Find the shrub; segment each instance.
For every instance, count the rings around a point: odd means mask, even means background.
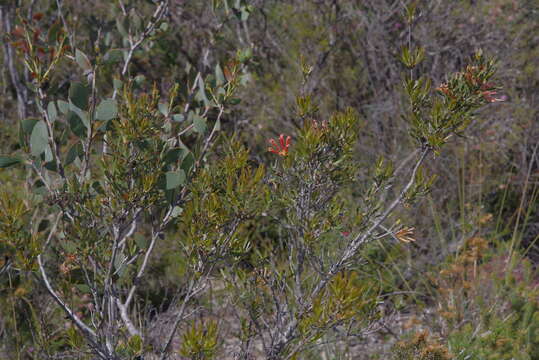
[[[362,270],[370,244],[387,238],[410,244],[414,239],[413,227],[405,225],[395,214],[400,206],[409,207],[429,191],[436,177],[427,175],[423,165],[442,155],[442,147],[453,137],[462,135],[480,107],[499,100],[493,81],[495,63],[478,52],[470,60],[470,64],[434,89],[426,76],[415,77],[426,51],[409,43],[403,50],[401,60],[408,69],[403,86],[410,104],[405,115],[414,149],[402,164],[394,164],[382,156],[374,163],[358,161],[354,154],[361,132],[360,116],[352,109],[337,111],[331,116],[322,115],[311,85],[319,69],[302,62],[302,89],[296,100],[296,131],[269,140],[268,152],[250,152],[229,127],[231,110],[241,101],[235,96],[248,77],[249,51],[241,51],[211,66],[181,71],[182,82],[149,86],[136,66],[167,32],[168,0],[145,5],[152,13],[144,18],[133,4],[113,5],[120,18],[93,35],[91,47],[78,42],[58,0],[54,9],[63,16],[53,23],[41,12],[20,20],[11,32],[12,42],[24,64],[27,80],[18,81],[30,91],[19,93],[22,106],[20,124],[16,150],[0,158],[0,168],[14,167],[29,174],[26,189],[16,196],[1,193],[0,232],[7,257],[2,271],[17,272],[17,282],[9,282],[10,327],[25,321],[25,336],[12,339],[17,356],[54,357],[125,359],[148,356],[166,359],[177,353],[191,359],[220,358],[226,333],[234,339],[234,355],[241,358],[294,359],[330,333],[341,340],[366,333],[383,316],[378,306],[380,285]],[[155,254],[166,238],[167,250],[182,262],[174,292],[163,321],[141,287],[156,263]],[[418,339],[411,348],[401,347],[407,353],[418,347],[428,356],[444,357],[443,351]],[[232,12],[241,28],[253,9],[238,1]],[[42,286],[31,300],[24,296],[32,275]],[[211,313],[214,305],[236,321],[227,325]],[[35,313],[29,321],[17,315],[17,310]],[[407,19],[410,27],[416,16],[410,6]],[[158,328],[160,336],[152,336],[151,330]],[[368,176],[359,178],[361,167]]]

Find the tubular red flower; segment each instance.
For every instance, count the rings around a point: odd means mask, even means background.
[[[495,98],[494,96],[498,95],[496,91],[483,91],[482,94],[485,100],[490,103],[497,102],[501,102],[505,100],[502,98]]]
[[[281,156],[286,156],[288,155],[289,147],[291,143],[291,137],[289,136],[285,137],[284,133],[279,136],[279,144],[273,139],[269,139],[268,142],[270,143],[271,147],[268,148],[268,151],[277,154]]]

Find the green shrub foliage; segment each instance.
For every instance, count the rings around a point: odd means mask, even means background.
[[[414,251],[416,236],[413,211],[445,175],[435,165],[449,159],[457,137],[466,137],[479,114],[504,99],[496,78],[497,64],[480,50],[434,77],[427,69],[433,61],[429,48],[412,34],[422,18],[420,3],[407,2],[401,15],[387,15],[394,27],[388,34],[402,28],[399,53],[368,55],[362,64],[381,68],[371,72],[351,63],[345,42],[372,35],[374,24],[387,9],[347,2],[303,2],[211,1],[187,4],[167,0],[82,3],[43,0],[0,5],[5,41],[3,48],[4,73],[9,75],[11,100],[0,100],[13,114],[0,151],[0,252],[0,358],[33,359],[268,359],[339,358],[360,352],[354,346],[385,329],[401,304],[417,311],[436,302],[439,321],[432,326],[441,340],[432,342],[425,333],[385,346],[385,355],[395,359],[447,360],[453,358],[512,358],[523,350],[533,359],[538,309],[531,288],[508,293],[511,310],[469,315],[467,304],[457,309],[447,293],[457,289],[461,300],[476,304],[468,280],[459,282],[445,272],[431,280],[431,301],[409,286],[425,280],[401,270],[406,260],[391,264],[393,254]],[[381,120],[373,125],[373,111],[392,90],[398,94],[400,108],[389,117],[403,120],[391,143],[373,133],[373,126],[394,126]],[[469,276],[485,260],[476,254],[489,248],[472,236],[474,253],[465,259],[456,251],[447,259]],[[360,12],[370,27],[348,37],[341,34],[341,20],[347,25]],[[417,292],[414,303],[400,304],[392,296]],[[471,316],[489,330],[477,337],[478,328],[463,323]],[[355,81],[361,88],[359,104],[349,95]],[[319,90],[329,84],[337,91],[332,99]],[[516,241],[510,245],[511,256],[519,251]]]

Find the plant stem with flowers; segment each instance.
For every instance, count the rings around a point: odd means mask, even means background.
[[[392,164],[381,160],[371,172],[371,184],[366,186],[361,203],[345,205],[344,191],[355,187],[358,165],[355,159],[354,146],[358,136],[358,118],[352,110],[336,114],[329,120],[320,123],[310,117],[314,114],[308,109],[298,109],[299,114],[309,114],[291,147],[291,137],[281,134],[278,140],[270,139],[268,152],[280,156],[268,181],[271,187],[270,217],[281,231],[277,243],[260,255],[259,272],[243,278],[231,275],[231,284],[240,293],[252,293],[252,299],[265,298],[264,322],[259,317],[258,302],[243,302],[249,316],[241,319],[251,324],[255,335],[263,345],[265,357],[269,359],[290,359],[332,329],[353,327],[356,335],[373,329],[380,320],[376,308],[376,284],[355,273],[364,261],[363,251],[376,239],[392,238],[404,243],[414,242],[413,227],[400,225],[392,216],[401,205],[408,206],[429,191],[434,179],[424,176],[421,168],[431,153],[439,154],[441,148],[450,136],[463,132],[477,109],[493,101],[494,89],[489,80],[494,74],[494,63],[485,59],[481,54],[476,54],[464,72],[455,74],[435,93],[431,92],[429,82],[424,79],[407,79],[405,85],[410,101],[410,134],[416,141],[417,147],[414,164],[407,166],[406,180],[399,190]],[[312,101],[305,94],[298,101],[298,106],[313,108]],[[391,192],[395,193],[393,200],[386,202],[385,197]],[[359,291],[365,288],[372,289],[374,293]],[[353,280],[343,282],[338,276]],[[354,311],[344,310],[353,305]]]

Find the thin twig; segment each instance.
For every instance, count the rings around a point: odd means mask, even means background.
[[[414,183],[418,171],[421,165],[430,151],[430,148],[424,148],[412,171],[410,178],[399,194],[394,200],[368,230],[357,235],[349,244],[344,251],[340,259],[332,265],[328,273],[317,285],[312,292],[309,298],[314,299],[327,285],[331,280],[356,253],[361,246],[365,243],[376,229],[387,219],[404,197]],[[308,306],[297,316],[290,320],[283,332],[281,334],[280,338],[272,348],[271,355],[277,355],[282,350],[284,346],[294,338],[294,333],[301,317],[312,308],[312,300],[310,306]]]

